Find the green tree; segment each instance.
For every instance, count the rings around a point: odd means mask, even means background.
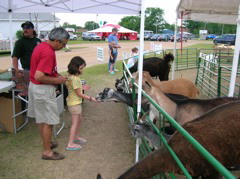
[[[203,22],[196,21],[190,20],[185,20],[184,22],[183,20],[183,25],[187,28],[188,28],[191,33],[195,34],[199,34],[199,30],[204,30],[206,24]]]
[[[172,24],[166,23],[164,24],[163,25],[164,29],[166,29],[173,30],[174,32],[175,28],[175,24]]]
[[[20,39],[23,35],[23,30],[18,30],[17,32],[16,30],[16,35],[17,39]]]
[[[76,32],[77,29],[83,28],[80,26],[75,25],[77,24],[69,24],[68,22],[64,22],[62,26],[64,28],[74,28]]]
[[[166,22],[163,17],[164,13],[164,10],[160,8],[147,8],[145,12],[145,29],[147,30],[151,30],[157,33],[160,31],[162,31],[164,28],[164,24],[166,24]]]
[[[93,21],[87,21],[85,24],[84,28],[89,30],[93,30],[99,28],[99,25]]]
[[[208,31],[208,34],[219,34],[217,35],[224,34],[235,34],[236,32],[236,25],[220,24],[214,23],[202,22],[189,20],[185,20],[183,23],[185,27],[187,27],[190,31],[191,33],[195,34],[199,34],[199,30],[203,30],[204,29]]]
[[[123,26],[124,27],[132,30],[137,31],[139,32],[140,28],[140,17],[138,16],[125,16],[127,17],[123,17],[120,22],[119,25]]]

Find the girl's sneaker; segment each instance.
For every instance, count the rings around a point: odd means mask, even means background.
[[[109,73],[113,75],[114,74],[115,74],[113,70],[112,72]]]

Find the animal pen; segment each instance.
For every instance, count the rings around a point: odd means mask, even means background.
[[[231,64],[233,57],[233,52],[219,49],[182,49],[184,50],[177,49],[175,60],[175,70],[185,70],[193,68],[197,68],[197,75],[195,83],[207,98],[214,98],[222,96],[227,96],[229,88],[230,77],[231,73]],[[150,103],[159,111],[159,119],[155,125],[147,116],[147,122],[152,126],[159,137],[159,139],[161,142],[161,146],[165,146],[180,168],[185,176],[188,178],[192,178],[183,164],[168,144],[164,136],[164,132],[160,129],[167,125],[166,121],[170,123],[176,129],[196,148],[206,160],[214,166],[224,177],[229,178],[236,178],[199,143],[183,128],[172,118],[149,96],[143,91],[142,92],[143,96],[147,98]],[[123,71],[125,88],[125,92],[133,93],[133,102],[137,97],[135,92],[138,87],[128,69],[126,63],[128,58],[123,60]],[[138,156],[140,160],[141,159],[148,155],[152,151],[146,140],[142,139],[139,145],[139,152]],[[135,104],[133,108],[128,106],[127,109],[129,115],[130,123],[133,123],[137,121],[137,108]],[[162,58],[165,54],[173,51],[171,48],[166,50],[157,51],[144,54],[145,58],[155,56],[161,57]],[[172,173],[163,173],[158,175],[152,178],[165,178],[168,176],[172,178],[176,178],[176,174]],[[237,80],[235,86],[235,90],[234,97],[239,96],[239,67],[238,72]],[[131,82],[133,84],[132,89],[128,87]],[[147,112],[142,109],[142,113]],[[129,79],[126,77],[128,76],[132,77]]]

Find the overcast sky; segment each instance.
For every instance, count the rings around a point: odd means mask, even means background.
[[[84,27],[85,22],[88,21],[93,21],[99,23],[99,21],[105,21],[109,23],[118,24],[116,23],[120,22],[121,18],[125,16],[121,15],[116,15],[98,14],[100,15],[94,14],[80,14],[72,13],[74,14],[68,13],[56,13],[56,16],[61,19],[60,23],[61,25],[65,22],[67,22],[71,24],[75,24]],[[164,10],[165,16],[164,14],[164,18],[168,23],[172,24],[175,22],[176,16],[176,8],[179,2],[179,0],[145,0],[146,7],[153,7],[157,8],[158,7]]]

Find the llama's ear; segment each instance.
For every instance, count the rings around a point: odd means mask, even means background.
[[[148,111],[140,118],[139,117],[138,121],[142,120],[140,121],[146,121],[146,116],[149,114],[150,110]]]

